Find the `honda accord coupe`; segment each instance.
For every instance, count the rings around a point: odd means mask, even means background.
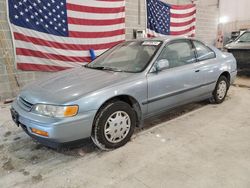
[[[26,133],[43,144],[52,147],[57,147],[91,137],[94,143],[103,150],[110,150],[124,145],[130,140],[135,128],[143,126],[143,120],[158,113],[192,102],[208,99],[214,103],[220,103],[224,101],[230,85],[235,80],[237,72],[236,60],[230,53],[222,52],[212,46],[207,45],[200,41],[192,38],[178,38],[169,37],[165,38],[158,38],[127,41],[116,46],[106,52],[87,65],[53,74],[44,79],[35,82],[23,88],[20,93],[12,104],[11,111],[12,118],[17,125],[22,127]]]

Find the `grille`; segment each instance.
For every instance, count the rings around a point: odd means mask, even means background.
[[[30,111],[33,105],[33,104],[29,102],[21,97],[19,97],[18,100],[18,105],[22,108],[27,111]]]

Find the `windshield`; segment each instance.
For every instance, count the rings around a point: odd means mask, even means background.
[[[239,42],[250,42],[250,32],[246,32],[242,34],[238,39]]]
[[[134,72],[134,73],[143,71],[147,66],[150,61],[161,45],[161,41],[131,41],[127,42],[124,42],[112,48],[87,65],[86,66],[86,67],[95,69],[106,70],[125,72]]]

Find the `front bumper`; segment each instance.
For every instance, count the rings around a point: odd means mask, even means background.
[[[15,100],[13,103],[11,108],[18,114],[18,119],[13,120],[24,129],[26,133],[35,139],[43,144],[51,147],[55,147],[61,143],[67,143],[72,142],[90,137],[91,135],[93,121],[96,113],[96,110],[84,112],[83,114],[78,114],[74,117],[62,118],[54,118],[42,116],[25,110],[19,106]],[[43,136],[36,134],[31,131],[32,128],[47,132],[48,133],[48,137]]]

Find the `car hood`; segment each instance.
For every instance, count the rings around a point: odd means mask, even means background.
[[[27,100],[29,102],[34,104],[39,103],[64,104],[76,100],[82,96],[86,94],[120,82],[129,77],[133,75],[132,73],[116,72],[102,70],[98,70],[86,68],[77,68],[69,70],[56,73],[44,79],[36,81],[31,84],[27,86],[21,91],[20,96]]]
[[[242,42],[234,41],[236,42],[232,42],[226,45],[225,44],[225,48],[231,50],[229,49],[235,50],[233,49],[237,50],[236,49],[238,50],[243,49],[243,50],[250,49],[250,42]]]

